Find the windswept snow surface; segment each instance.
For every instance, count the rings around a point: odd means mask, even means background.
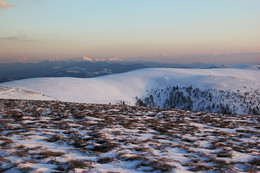
[[[87,103],[99,103],[103,104],[112,103],[116,103],[119,101],[124,101],[130,105],[134,105],[136,101],[136,97],[141,98],[146,96],[151,89],[164,89],[169,86],[189,87],[198,88],[202,90],[212,89],[221,90],[227,90],[243,92],[257,91],[260,87],[260,70],[234,69],[188,69],[166,68],[152,68],[148,69],[143,69],[125,73],[99,77],[95,78],[72,78],[68,77],[60,78],[35,78],[3,83],[0,85],[22,89],[48,95],[59,100],[63,101]]]
[[[37,92],[27,91],[23,90],[9,87],[6,87],[0,86],[0,98],[3,99],[18,99],[35,100],[55,100],[55,99],[50,97],[43,94],[35,93]]]

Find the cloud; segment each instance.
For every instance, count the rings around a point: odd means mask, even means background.
[[[5,37],[0,38],[0,40],[4,40],[15,41],[36,41],[38,40],[29,39],[25,36],[21,35],[17,36],[13,36]]]
[[[5,1],[1,0],[0,1],[0,9],[5,9],[13,6],[15,6]]]
[[[122,59],[118,58],[110,58],[107,60],[112,61],[122,61]]]
[[[27,38],[24,36],[9,36],[11,37],[6,37],[0,38],[3,40],[23,40]]]
[[[107,61],[105,62],[114,61],[121,61],[121,59],[117,58],[92,58],[85,56],[84,57],[83,55],[82,60],[86,61],[95,62],[102,62]]]
[[[103,62],[107,60],[104,58],[95,58],[94,60],[97,62]]]
[[[81,57],[84,59],[82,60],[93,62],[93,59],[86,56]]]

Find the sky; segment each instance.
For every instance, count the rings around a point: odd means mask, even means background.
[[[85,57],[120,58],[126,60],[142,60],[161,61],[177,63],[203,62],[212,63],[260,63],[260,0],[77,0],[73,1],[69,0],[0,0],[0,62],[28,62],[39,61],[45,59],[66,59],[76,57]]]

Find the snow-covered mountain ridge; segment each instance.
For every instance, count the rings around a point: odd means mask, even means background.
[[[66,77],[62,78],[35,78],[9,82],[0,84],[3,86],[13,87],[46,95],[62,101],[89,103],[116,103],[120,101],[125,101],[127,104],[132,105],[136,104],[137,98],[144,102],[147,97],[153,96],[154,105],[160,107],[166,107],[177,108],[172,104],[164,105],[166,100],[170,103],[169,99],[171,99],[169,88],[177,87],[181,90],[192,87],[192,92],[197,91],[201,92],[188,95],[183,93],[184,96],[190,96],[192,102],[191,110],[202,110],[203,108],[198,106],[203,99],[206,104],[213,106],[213,103],[220,105],[220,102],[224,107],[228,104],[231,111],[230,113],[236,113],[243,114],[259,112],[259,103],[260,97],[259,93],[260,83],[260,70],[232,69],[188,69],[166,68],[151,68],[149,69],[145,69],[133,71],[127,73],[117,74],[93,78],[87,78],[83,79]],[[218,110],[210,108],[211,111],[222,112]],[[163,97],[163,99],[158,97],[159,92]],[[203,95],[202,92],[211,92]],[[254,112],[250,112],[249,109],[254,110]],[[210,101],[210,94],[212,102]],[[235,105],[235,108],[231,107]],[[238,105],[243,105],[242,107]]]
[[[55,99],[50,97],[43,94],[35,93],[37,92],[28,91],[20,89],[13,88],[9,87],[0,86],[0,98],[3,99],[18,99],[35,100],[55,100]]]

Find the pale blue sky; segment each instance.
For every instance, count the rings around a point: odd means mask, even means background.
[[[186,57],[190,55],[209,55],[209,59],[205,58],[205,62],[210,60],[210,55],[223,54],[235,54],[239,55],[233,60],[238,62],[241,60],[240,53],[255,53],[260,52],[260,0],[127,0],[77,0],[73,1],[65,0],[0,0],[0,2],[6,2],[10,4],[9,8],[4,4],[0,10],[0,62],[3,61],[22,59],[34,59],[38,60],[48,58],[67,58],[84,56],[95,57],[129,57],[130,59],[134,57],[158,57],[162,56],[175,57],[173,61],[177,61],[178,57]],[[260,60],[255,57],[247,61],[252,61],[259,62]]]

